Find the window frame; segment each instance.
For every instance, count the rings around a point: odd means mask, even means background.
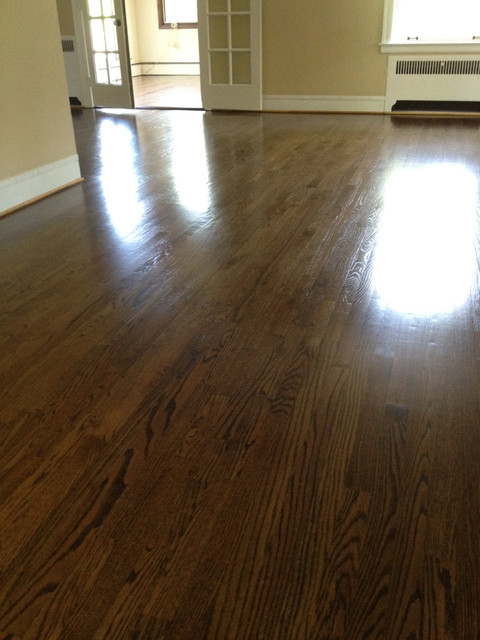
[[[470,41],[464,40],[456,42],[452,41],[437,41],[431,42],[414,40],[407,42],[392,42],[391,39],[395,5],[395,0],[384,0],[384,6],[382,36],[382,40],[380,44],[380,52],[385,53],[480,53],[480,40],[474,38]]]
[[[179,29],[198,29],[198,22],[186,23],[169,23],[165,21],[165,0],[157,0],[158,16],[159,25],[159,29],[172,29],[174,24]]]

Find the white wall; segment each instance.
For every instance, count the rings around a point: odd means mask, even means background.
[[[157,0],[126,0],[126,5],[132,68],[134,75],[193,74],[199,74],[198,29],[160,29],[158,25]]]

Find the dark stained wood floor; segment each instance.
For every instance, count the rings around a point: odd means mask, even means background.
[[[480,479],[478,214],[480,167],[480,120],[404,119],[365,115],[235,114],[143,111],[114,115],[86,110],[73,115],[84,182],[0,220],[1,297],[0,372],[0,639],[5,640],[478,640],[480,636]]]

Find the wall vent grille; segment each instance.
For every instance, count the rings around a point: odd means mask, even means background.
[[[62,39],[62,51],[68,53],[73,52],[75,51],[74,46],[74,41],[71,39]]]
[[[480,60],[398,60],[396,63],[396,75],[480,75]]]

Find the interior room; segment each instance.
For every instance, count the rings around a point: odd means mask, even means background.
[[[164,15],[163,3],[156,0],[125,0],[125,17],[128,42],[129,68],[132,78],[132,85],[134,97],[134,106],[138,108],[201,108],[198,30],[196,23],[166,23],[165,20],[171,19],[168,14]],[[75,49],[81,45],[76,36],[77,30],[74,17],[74,9],[79,8],[69,0],[57,0],[57,5],[62,43],[72,43],[71,50],[64,53],[70,97],[78,99],[80,103],[85,102],[79,77],[80,73],[78,66],[82,62],[75,54]],[[188,18],[197,20],[196,15]],[[171,5],[176,8],[178,2]]]
[[[199,49],[196,4],[195,0],[187,0],[187,6],[189,13],[185,16],[169,15],[168,10],[173,11],[182,5],[177,2],[161,2],[155,1],[139,3],[129,1],[126,5],[132,76],[135,107],[180,108],[202,108],[200,84]],[[191,20],[195,22],[181,22],[181,20]],[[173,23],[169,20],[179,20]]]
[[[480,597],[479,216],[480,188],[479,43],[455,33],[456,42],[411,41],[390,18],[394,0],[299,2],[232,0],[199,0],[198,44],[201,106],[109,108],[97,103],[119,89],[116,50],[93,51],[89,81],[81,70],[77,94],[92,105],[73,105],[63,42],[71,36],[78,44],[79,2],[2,0],[0,7],[1,75],[5,89],[0,95],[0,395],[0,639],[5,640],[459,640],[480,638]],[[150,0],[120,3],[120,17],[110,15],[107,0],[90,20],[128,22],[133,81],[165,63],[175,78],[184,48],[178,39],[177,62],[159,60],[140,43],[140,22],[152,23],[159,43],[158,10]],[[204,39],[210,23],[230,28],[226,46]]]

